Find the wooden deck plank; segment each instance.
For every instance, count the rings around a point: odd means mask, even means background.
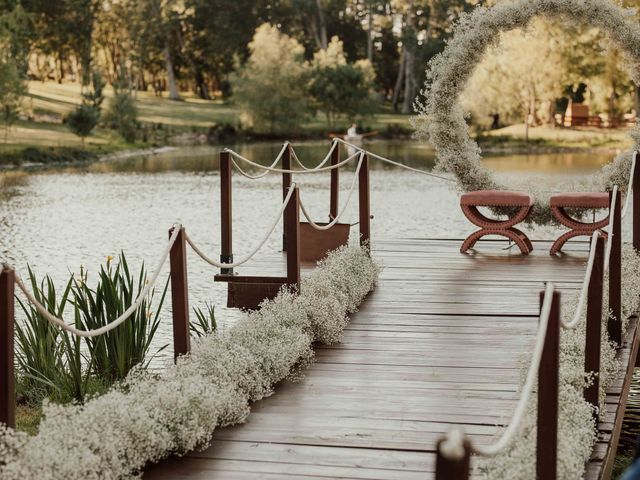
[[[217,430],[211,447],[182,459],[174,458],[149,467],[144,478],[159,479],[178,478],[201,479],[290,478],[419,479],[433,478],[435,441],[454,425],[461,427],[478,443],[491,443],[499,427],[508,424],[519,396],[521,358],[531,350],[537,328],[538,296],[546,281],[554,281],[561,290],[574,290],[582,284],[589,244],[572,241],[565,254],[555,258],[547,253],[551,242],[535,242],[533,254],[524,257],[515,250],[503,250],[505,241],[481,241],[477,253],[459,254],[460,241],[411,239],[396,240],[374,240],[374,257],[384,266],[377,287],[350,320],[340,344],[316,348],[316,361],[300,383],[282,382],[272,396],[254,404],[248,421],[243,425]],[[607,409],[587,477],[599,479],[608,462],[620,416],[620,394],[624,395],[626,378],[619,378],[607,394]],[[263,259],[243,274],[282,275],[283,267]]]

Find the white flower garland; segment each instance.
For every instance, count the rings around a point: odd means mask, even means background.
[[[586,465],[591,455],[593,446],[597,439],[592,407],[584,400],[583,389],[589,380],[584,376],[584,359],[586,316],[585,311],[578,326],[573,330],[561,330],[560,353],[559,431],[558,446],[558,480],[574,480],[583,477]],[[537,408],[537,399],[534,395],[518,434],[518,439],[506,451],[491,459],[479,459],[478,470],[486,480],[529,480],[535,478],[535,456]],[[624,244],[623,248],[622,267],[622,315],[625,320],[637,310],[640,293],[640,255],[631,246]],[[616,357],[615,345],[610,344],[607,333],[607,318],[604,317],[602,330],[600,388],[600,412],[604,411],[606,389],[613,383],[621,366]],[[578,292],[574,294],[563,294],[561,310],[564,320],[572,320],[578,304]],[[608,311],[608,295],[603,298],[603,311]],[[608,280],[605,278],[604,292],[608,292]],[[525,374],[529,366],[523,364],[523,371]],[[623,326],[623,332],[626,327],[626,322]]]
[[[249,413],[249,403],[270,395],[276,383],[298,373],[313,360],[313,342],[330,343],[338,341],[348,320],[347,315],[353,312],[373,287],[380,270],[361,247],[346,247],[333,252],[307,277],[303,278],[299,296],[283,290],[274,300],[266,302],[261,310],[249,314],[225,333],[206,336],[195,344],[190,355],[182,358],[159,377],[140,371],[132,371],[125,384],[80,406],[46,404],[38,435],[32,437],[9,429],[0,429],[0,477],[4,480],[56,479],[65,480],[113,479],[134,477],[148,462],[156,461],[172,453],[182,453],[207,444],[217,426],[224,426],[243,422]]]
[[[459,104],[459,97],[469,80],[475,68],[489,47],[497,44],[501,32],[526,27],[533,18],[538,16],[558,18],[575,23],[584,23],[601,29],[626,55],[627,67],[634,82],[640,84],[640,24],[631,18],[635,12],[624,8],[608,0],[514,0],[501,2],[490,8],[477,6],[471,13],[462,14],[444,51],[429,62],[426,81],[421,100],[417,101],[416,108],[419,114],[413,121],[417,136],[430,141],[435,148],[439,167],[454,174],[461,190],[505,189],[493,179],[491,173],[481,164],[481,151],[477,143],[470,138],[464,112]],[[631,160],[631,152],[623,152],[609,165],[604,168],[597,183],[603,189],[615,183],[626,188]],[[538,200],[529,219],[541,224],[549,223],[552,219],[548,205],[548,194],[533,191]],[[640,126],[635,126],[632,131],[636,149],[640,148]]]

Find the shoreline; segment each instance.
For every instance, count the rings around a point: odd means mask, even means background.
[[[51,147],[52,151],[57,148],[68,149],[70,153],[81,152],[82,158],[70,160],[50,161],[26,161],[16,162],[8,161],[2,162],[0,157],[0,173],[5,172],[23,170],[36,170],[46,168],[58,168],[85,165],[92,163],[107,162],[137,157],[144,157],[185,150],[195,147],[204,147],[209,146],[213,148],[220,145],[197,144],[173,145],[167,145],[155,147],[137,148],[128,148],[107,153],[99,153],[88,149],[84,150],[67,147]],[[580,153],[609,154],[614,155],[624,149],[630,147],[624,145],[616,146],[601,146],[597,147],[579,146],[532,144],[525,145],[514,139],[513,143],[495,144],[484,145],[480,143],[481,154],[490,157],[496,157],[512,155],[532,155]],[[373,141],[369,144],[375,145],[376,141],[398,141],[417,142],[409,138],[381,138]],[[246,145],[265,143],[265,140],[254,140],[241,143]],[[298,142],[302,144],[319,140],[306,139]],[[46,147],[38,150],[46,151]],[[275,142],[281,140],[271,140]]]

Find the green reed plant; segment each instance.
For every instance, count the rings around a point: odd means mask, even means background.
[[[116,328],[100,336],[86,339],[93,370],[97,376],[109,383],[124,379],[131,369],[139,364],[146,368],[150,360],[168,345],[163,346],[149,358],[150,347],[160,322],[159,313],[164,302],[168,285],[168,279],[161,294],[155,313],[152,307],[155,294],[155,288],[129,319]],[[82,274],[80,280],[74,281],[73,292],[73,302],[77,311],[77,322],[86,330],[100,328],[112,322],[132,305],[148,281],[145,266],[141,266],[137,279],[131,274],[125,255],[121,253],[115,266],[110,256],[106,266],[102,266],[99,273],[97,286],[92,289],[86,283],[87,277]]]
[[[88,393],[95,390],[95,384],[90,385],[90,376],[91,366],[81,350],[81,339],[72,336],[50,323],[29,303],[25,303],[17,296],[17,301],[25,315],[25,322],[16,322],[16,352],[18,376],[18,391],[29,405],[39,405],[44,398],[63,403],[74,400],[83,402]],[[30,266],[28,272],[30,284],[35,298],[46,307],[49,312],[58,317],[62,317],[72,289],[73,279],[69,280],[59,297],[53,282],[48,275],[39,283]]]
[[[215,315],[215,306],[205,303],[205,311],[204,311],[198,307],[194,307],[193,310],[196,318],[195,321],[191,321],[189,326],[192,334],[199,338],[203,337],[216,331],[217,329],[217,325]]]

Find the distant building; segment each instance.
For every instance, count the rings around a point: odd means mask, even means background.
[[[567,108],[564,118],[564,126],[567,127],[585,126],[589,125],[589,106],[585,104],[578,103],[574,103],[570,102]]]

